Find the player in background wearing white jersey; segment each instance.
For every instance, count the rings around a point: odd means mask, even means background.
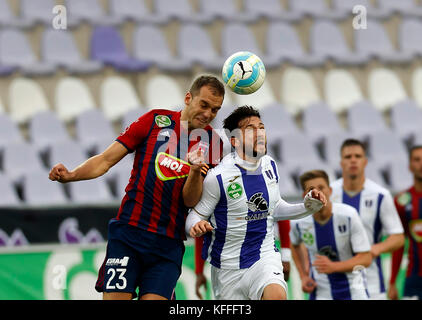
[[[280,262],[280,254],[275,246],[274,235],[274,221],[296,219],[312,214],[317,211],[326,203],[325,196],[318,190],[311,191],[304,197],[304,203],[290,204],[281,199],[278,186],[279,180],[275,161],[266,154],[266,137],[264,125],[257,110],[247,105],[236,109],[224,121],[224,127],[229,133],[229,137],[234,151],[223,158],[219,165],[209,171],[204,181],[202,197],[200,201],[189,213],[186,224],[186,230],[193,238],[205,234],[203,257],[211,263],[211,282],[216,299],[284,300],[287,296],[287,285],[283,276],[283,268]]]
[[[302,290],[310,294],[310,300],[365,300],[369,298],[365,285],[364,268],[371,264],[372,258],[370,251],[370,244],[364,228],[356,210],[352,207],[344,204],[330,202],[332,190],[329,186],[329,178],[325,171],[319,170],[307,171],[299,177],[304,195],[315,188],[324,194],[327,200],[327,205],[313,215],[300,220],[292,221],[290,234],[292,253],[293,258],[302,282]],[[308,258],[304,255],[301,246],[306,246]],[[309,260],[310,268],[306,267]]]
[[[368,161],[366,155],[365,145],[361,141],[354,139],[348,139],[343,142],[340,150],[341,156],[342,177],[331,184],[333,191],[331,199],[334,202],[341,202],[353,206],[358,212],[365,228],[371,245],[371,253],[373,257],[372,263],[367,270],[368,288],[370,299],[382,300],[386,298],[386,291],[380,256],[382,253],[393,252],[404,245],[404,231],[391,195],[389,191],[371,180],[365,177],[365,168]],[[381,242],[383,234],[387,236],[385,240]]]

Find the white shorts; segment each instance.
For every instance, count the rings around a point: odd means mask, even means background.
[[[370,294],[369,300],[387,300],[387,295],[384,291],[384,293],[374,293]]]
[[[287,294],[287,284],[284,279],[282,263],[278,252],[267,254],[250,267],[245,269],[221,269],[211,266],[211,278],[214,295],[217,300],[260,300],[262,296],[265,287],[270,284],[274,283],[282,286]]]

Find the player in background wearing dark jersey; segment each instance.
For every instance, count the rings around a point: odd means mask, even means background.
[[[181,272],[181,265],[184,252],[185,222],[189,207],[193,207],[200,199],[202,192],[202,183],[207,169],[218,163],[222,152],[222,140],[209,124],[215,117],[223,102],[225,90],[223,84],[214,76],[201,76],[196,79],[185,96],[183,110],[179,112],[161,109],[152,109],[134,122],[103,152],[90,158],[76,168],[70,171],[62,164],[55,165],[51,170],[49,176],[51,180],[63,183],[74,181],[93,179],[101,176],[130,152],[136,152],[132,171],[117,216],[109,222],[107,251],[104,263],[100,269],[96,285],[96,290],[103,293],[103,299],[133,299],[138,287],[140,299],[151,300],[159,300],[170,299]]]
[[[405,234],[409,241],[408,252],[408,263],[404,288],[403,297],[409,298],[416,297],[422,301],[422,144],[411,148],[409,155],[409,170],[413,173],[414,183],[410,188],[398,194],[394,200],[405,231]],[[393,300],[398,299],[398,291],[395,283],[397,275],[399,271],[404,251],[403,247],[394,252],[392,258],[392,266],[390,282],[390,286],[388,292],[388,297]]]
[[[288,281],[290,272],[290,259],[291,261],[290,239],[289,235],[290,229],[290,220],[277,221],[278,226],[280,243],[281,251],[281,260],[283,267],[283,272],[285,281]],[[202,300],[203,298],[200,288],[203,286],[208,291],[207,279],[204,273],[204,265],[205,261],[201,257],[203,245],[203,236],[201,237],[195,237],[195,253],[194,251],[195,259],[195,270],[196,278],[195,291],[198,298]]]

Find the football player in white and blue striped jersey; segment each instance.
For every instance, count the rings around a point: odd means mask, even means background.
[[[393,252],[404,245],[404,231],[392,197],[389,191],[369,179],[365,177],[365,169],[367,161],[365,146],[360,140],[348,139],[343,142],[340,150],[341,156],[342,178],[335,181],[331,184],[333,191],[331,199],[334,202],[344,203],[352,206],[357,210],[365,228],[367,235],[371,245],[371,252],[374,260],[367,270],[368,288],[370,299],[386,299],[386,291],[380,256],[381,253]],[[386,240],[380,241],[383,235],[387,236]]]
[[[209,171],[204,181],[201,200],[189,213],[186,223],[186,230],[193,238],[205,234],[203,257],[211,263],[211,281],[216,299],[254,300],[265,299],[287,299],[287,285],[284,280],[280,254],[275,246],[274,235],[274,221],[285,219],[295,219],[307,216],[319,210],[326,202],[325,197],[321,192],[314,190],[305,196],[304,203],[290,204],[281,199],[278,186],[279,178],[275,161],[266,154],[266,138],[264,126],[257,110],[246,105],[235,110],[224,121],[224,128],[230,132],[230,141],[235,151],[225,156],[218,166]]]
[[[327,205],[313,215],[300,220],[292,221],[290,235],[293,258],[302,282],[302,289],[310,295],[310,300],[364,300],[369,298],[366,286],[365,273],[364,268],[370,265],[372,258],[370,251],[370,245],[365,230],[356,210],[350,206],[338,203],[333,203],[329,200],[332,190],[329,186],[329,179],[324,170],[313,170],[300,175],[300,182],[305,194],[311,190],[316,189],[324,193],[327,200]],[[304,256],[301,246],[306,246],[308,257]],[[309,268],[307,265],[309,260]]]

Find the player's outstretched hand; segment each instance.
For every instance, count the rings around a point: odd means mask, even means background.
[[[327,200],[324,194],[320,191],[316,189],[312,189],[305,195],[304,200],[304,204],[307,210],[310,210],[314,212],[318,212],[321,208],[327,204]]]
[[[191,237],[199,237],[203,235],[208,232],[213,230],[213,228],[209,222],[205,220],[202,220],[198,222],[190,229],[190,233],[189,231]]]
[[[49,174],[49,179],[53,181],[57,181],[63,183],[71,181],[72,176],[70,172],[68,170],[63,164],[59,163],[52,168]]]
[[[201,149],[197,148],[199,149],[192,151],[187,154],[187,159],[189,163],[191,166],[191,170],[194,170],[199,171],[205,164],[205,160],[204,153]]]

